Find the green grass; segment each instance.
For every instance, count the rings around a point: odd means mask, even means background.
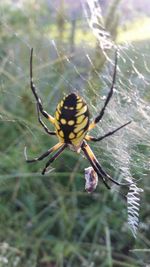
[[[95,103],[97,97],[100,93],[95,91],[98,95],[93,95],[93,91],[89,93],[90,99],[86,93],[86,85],[75,71],[73,65],[67,65],[65,59],[65,51],[57,58],[56,51],[49,45],[49,38],[58,35],[57,27],[51,22],[47,8],[44,4],[38,10],[39,1],[36,7],[36,15],[34,1],[27,2],[22,9],[15,9],[12,5],[5,8],[1,3],[1,41],[0,56],[1,60],[0,75],[0,134],[1,138],[0,147],[0,168],[0,267],[8,266],[27,267],[55,267],[100,266],[109,267],[113,266],[130,267],[142,266],[148,264],[148,250],[150,243],[148,235],[149,211],[149,179],[142,179],[142,187],[146,190],[143,196],[140,221],[144,224],[140,228],[140,233],[135,241],[125,223],[127,221],[126,204],[118,193],[110,193],[101,182],[96,191],[91,195],[84,191],[84,170],[88,163],[83,157],[68,150],[51,166],[55,169],[44,177],[40,173],[46,161],[30,165],[25,162],[23,151],[26,144],[29,156],[33,157],[45,151],[57,142],[56,138],[47,136],[43,131],[37,121],[35,103],[33,96],[29,87],[29,66],[30,48],[34,46],[34,78],[47,111],[53,114],[57,103],[63,95],[69,91],[69,87],[76,85],[89,103]],[[88,78],[89,69],[84,58],[87,50],[90,55],[94,55],[93,46],[87,46],[88,38],[84,40],[85,48],[79,46],[82,36],[81,31],[77,31],[77,46],[73,60],[67,49],[69,45],[66,36],[64,48],[72,61],[85,79]],[[131,162],[131,167],[135,178],[140,178],[141,173],[145,172],[145,158],[149,157],[149,145],[145,143],[136,147]],[[94,151],[107,171],[111,173],[116,173],[111,162],[119,169],[119,165],[115,160],[112,152],[106,150],[107,142],[98,147],[93,146]],[[135,58],[136,67],[142,70],[141,57],[137,57],[147,44],[143,41],[135,44],[136,50],[128,51],[131,58]],[[128,63],[120,65],[124,77],[128,79],[128,70],[131,66],[129,60]],[[91,77],[89,81],[99,89],[100,80]],[[149,98],[149,93],[145,92],[142,96],[145,100]],[[148,68],[144,68],[145,78],[149,75]],[[139,78],[134,85],[139,89]],[[52,26],[52,34],[46,34]],[[141,159],[136,168],[136,159]],[[150,53],[148,47],[144,54]],[[145,122],[139,121],[140,125]],[[83,86],[84,91],[80,90]]]

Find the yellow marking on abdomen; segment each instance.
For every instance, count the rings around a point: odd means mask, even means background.
[[[76,137],[76,138],[71,140],[72,144],[76,146],[80,146],[82,141],[84,137],[84,131],[80,137]]]
[[[77,138],[81,136],[84,132],[84,130],[81,130],[81,131],[77,133]]]
[[[77,112],[76,117],[86,112],[87,110],[87,106],[86,105],[84,106]]]
[[[69,120],[67,124],[70,126],[74,125],[75,123],[75,121],[73,120]]]
[[[80,103],[79,103],[76,105],[76,109],[81,109],[83,105],[83,102],[82,102]]]
[[[64,138],[64,134],[62,130],[61,129],[58,133],[60,137]]]
[[[63,125],[67,124],[67,123],[66,119],[62,118],[60,121]]]
[[[82,115],[78,117],[77,118],[77,124],[80,124],[83,120],[85,117],[86,116]]]
[[[60,128],[60,126],[57,120],[55,120],[55,126],[58,131]]]
[[[75,134],[74,133],[70,133],[69,135],[69,139],[71,139],[75,138]]]
[[[57,106],[57,110],[60,114],[61,112],[61,104],[60,102]]]
[[[56,109],[55,115],[55,117],[58,121],[59,119],[59,114],[57,110]]]
[[[80,125],[79,123],[79,127],[78,125],[74,130],[75,133],[78,133],[81,129],[85,128],[88,122],[88,117],[86,117]]]

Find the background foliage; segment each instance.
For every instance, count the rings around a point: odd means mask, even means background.
[[[92,69],[87,68],[86,62],[80,55],[88,53],[93,59],[97,68],[97,48],[95,40],[86,23],[81,17],[67,9],[65,1],[60,1],[56,9],[50,6],[48,1],[29,1],[6,1],[0,4],[0,59],[1,63],[0,70],[0,153],[1,157],[0,168],[0,266],[38,267],[85,266],[91,267],[98,266],[128,266],[132,267],[145,266],[150,262],[149,218],[149,199],[148,194],[150,190],[149,179],[149,170],[143,159],[146,158],[148,163],[150,157],[148,140],[138,144],[132,159],[132,171],[135,178],[139,178],[146,176],[139,184],[146,191],[142,196],[142,205],[140,217],[141,222],[138,236],[135,240],[126,225],[127,217],[125,200],[116,192],[110,192],[101,184],[91,196],[84,191],[84,176],[83,171],[87,164],[85,159],[68,150],[53,164],[54,170],[44,177],[38,171],[42,169],[44,163],[26,165],[23,153],[25,144],[31,157],[39,154],[56,143],[55,137],[49,138],[43,131],[37,121],[34,99],[29,88],[29,65],[30,49],[34,46],[34,73],[35,81],[39,89],[39,93],[48,112],[53,114],[56,105],[64,93],[68,93],[75,86],[86,99],[89,104],[94,103],[96,97],[87,85],[82,91],[83,81],[90,72],[90,83],[95,89],[96,94],[100,95],[100,89],[103,82],[99,77],[95,78]],[[127,36],[128,41],[132,40],[132,48],[137,47],[139,58],[134,56],[134,49],[128,48],[130,57],[134,59],[134,63],[145,78],[149,80],[149,67],[141,63],[140,55],[144,54],[149,57],[149,41],[145,30],[143,40],[133,39],[133,35],[138,36],[136,30],[141,23],[140,19],[126,24],[125,34],[119,22],[118,17],[121,13],[116,12],[119,1],[113,1],[113,5],[106,7],[105,20],[109,29],[111,25],[109,18],[114,16],[112,34],[119,42],[123,42]],[[99,150],[95,147],[100,160],[109,173],[114,171],[110,163],[114,159],[112,153],[106,152],[106,143]],[[140,93],[148,105],[150,97],[148,89],[150,85],[145,83],[144,88]],[[124,75],[124,82],[128,81],[129,60],[122,67]],[[138,89],[142,89],[139,80],[135,78],[134,83]],[[66,57],[71,60],[70,66],[66,62]],[[143,23],[149,23],[148,18],[144,18]],[[130,110],[128,109],[128,114],[130,118]],[[133,163],[138,160],[138,164]]]

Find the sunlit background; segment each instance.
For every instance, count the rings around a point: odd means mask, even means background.
[[[146,0],[128,1],[123,0],[99,1],[102,11],[102,15],[106,31],[110,33],[111,40],[119,46],[119,55],[117,73],[117,80],[113,96],[102,121],[92,133],[95,137],[101,135],[132,119],[132,124],[99,143],[91,144],[93,151],[104,168],[115,180],[123,181],[123,178],[133,177],[137,183],[144,191],[140,196],[139,226],[136,240],[127,223],[127,203],[126,199],[127,189],[117,187],[112,185],[112,190],[107,190],[100,180],[97,189],[90,195],[85,190],[84,169],[90,165],[83,156],[67,150],[52,164],[48,174],[42,177],[41,172],[45,165],[46,160],[33,164],[26,164],[24,154],[25,145],[30,158],[38,156],[57,143],[56,137],[46,135],[37,118],[35,100],[31,91],[29,81],[29,64],[31,47],[34,49],[33,64],[33,70],[34,80],[45,109],[53,116],[57,104],[65,94],[75,91],[87,101],[91,113],[91,117],[96,115],[102,107],[111,84],[114,65],[114,48],[108,52],[108,58],[104,57],[103,52],[90,27],[85,13],[86,1],[60,0],[29,0],[15,1],[6,0],[0,2],[0,153],[1,157],[0,165],[0,267],[100,267],[138,267],[148,267],[150,263],[150,207],[149,203],[150,199],[150,105],[150,1]],[[49,128],[53,130],[52,126],[43,119]]]

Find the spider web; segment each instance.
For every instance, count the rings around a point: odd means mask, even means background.
[[[1,80],[0,85],[1,101],[0,116],[1,122],[6,122],[18,124],[20,123],[25,127],[24,136],[30,132],[36,141],[36,135],[28,119],[22,116],[22,109],[18,113],[14,113],[14,106],[20,106],[20,103],[27,101],[24,95],[28,87],[29,83],[29,64],[30,50],[34,43],[35,48],[34,57],[34,75],[37,86],[40,90],[40,94],[47,110],[51,105],[51,101],[56,104],[64,94],[75,91],[84,97],[89,105],[91,113],[94,118],[103,106],[111,84],[114,65],[115,46],[111,38],[111,33],[107,35],[103,23],[100,19],[101,25],[102,36],[93,30],[92,40],[84,41],[83,36],[72,52],[65,42],[63,47],[59,39],[51,31],[49,25],[45,26],[49,29],[43,33],[43,29],[37,29],[40,24],[40,18],[36,17],[40,12],[40,0],[35,5],[36,14],[32,19],[32,15],[29,11],[30,2],[27,6],[25,1],[17,1],[15,4],[10,1],[6,1],[6,5],[9,5],[10,12],[22,13],[25,21],[30,18],[31,22],[27,31],[23,32],[11,21],[7,15],[6,10],[1,3],[1,16],[0,21],[3,31],[8,33],[6,37],[10,40],[6,48],[1,53]],[[118,45],[119,51],[119,55],[117,71],[117,79],[113,96],[109,104],[102,120],[92,134],[96,136],[101,135],[120,126],[130,120],[132,120],[131,124],[117,133],[113,136],[99,143],[93,144],[93,149],[102,165],[107,163],[113,171],[113,178],[120,181],[124,178],[130,178],[134,177],[135,169],[139,179],[143,179],[147,185],[147,176],[149,169],[149,153],[150,141],[149,137],[150,129],[150,109],[148,101],[150,98],[149,90],[150,84],[150,54],[148,53],[149,43],[145,43],[142,49],[140,43],[138,48],[134,43],[127,42]],[[83,29],[83,35],[86,34],[93,29],[88,13],[87,3],[94,3],[89,1],[82,3],[83,13],[80,17],[79,28]],[[103,65],[99,70],[96,65],[96,57],[92,56],[98,40],[98,46],[105,58]],[[60,8],[56,0],[56,4],[52,3],[48,7],[52,7],[55,15],[50,18],[54,20],[55,16],[59,14]],[[30,31],[33,25],[36,29],[35,42]],[[60,78],[49,86],[49,79],[56,76]],[[91,78],[93,74],[97,82],[99,79],[99,87]],[[46,88],[54,88],[46,94]],[[65,20],[70,23],[69,14]],[[37,23],[37,27],[32,24],[35,19]],[[51,109],[51,113],[55,111],[54,105]],[[20,152],[25,144],[21,143]],[[49,15],[41,14],[47,19]],[[22,137],[16,142],[20,144]],[[8,83],[6,88],[5,84],[7,79]],[[88,19],[91,28],[89,30]],[[48,96],[44,99],[45,94]]]

